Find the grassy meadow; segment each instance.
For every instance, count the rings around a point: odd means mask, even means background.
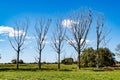
[[[111,68],[108,70],[101,69],[100,71],[99,71],[94,68],[81,68],[81,70],[78,70],[76,65],[63,65],[62,63],[61,68],[58,72],[57,68],[57,64],[43,64],[42,66],[42,70],[38,70],[36,64],[22,64],[21,63],[20,68],[19,70],[15,70],[15,65],[13,64],[1,64],[0,67],[0,80],[120,80],[120,70],[118,70]]]

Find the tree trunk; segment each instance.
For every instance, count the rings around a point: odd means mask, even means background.
[[[79,70],[81,66],[80,63],[80,52],[81,52],[79,48],[78,53],[78,68]]]
[[[99,42],[100,38],[98,34],[98,30],[97,32],[97,47],[96,60],[96,67],[98,70],[99,66],[99,49],[98,51],[99,47],[100,41]]]
[[[19,69],[19,55],[20,51],[18,49],[17,56],[16,65],[16,69]]]
[[[38,65],[39,70],[41,70],[41,51],[39,54],[39,58]]]
[[[99,67],[99,52],[98,48],[99,50],[99,45],[97,45],[97,49],[96,60],[96,64],[97,70]]]
[[[60,52],[58,55],[58,69],[60,69]]]

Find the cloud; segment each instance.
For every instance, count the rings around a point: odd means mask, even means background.
[[[43,44],[49,44],[51,42],[47,41],[43,41]]]
[[[0,26],[0,34],[7,34],[9,37],[20,36],[25,34],[25,32],[21,30],[18,31],[13,29],[12,27],[6,26]]]
[[[25,40],[24,44],[28,44],[33,42],[34,39],[35,41],[37,37],[31,36],[26,36],[27,42]],[[49,44],[50,42],[51,41],[46,41],[47,36],[42,37],[46,40],[43,41],[43,44]]]
[[[31,36],[26,36],[26,39],[30,40],[31,39],[35,39],[35,37]]]
[[[69,19],[64,19],[62,22],[62,26],[65,27],[71,28],[72,26],[72,25],[80,23],[78,21],[74,21]]]
[[[74,43],[75,45],[76,41],[74,40],[68,40],[67,43],[69,44]],[[86,40],[86,42],[85,40],[86,44],[90,44],[94,41]],[[84,39],[81,39],[81,43],[82,43]]]
[[[4,42],[6,40],[0,39],[0,42]]]

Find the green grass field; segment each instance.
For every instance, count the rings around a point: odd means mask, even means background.
[[[15,70],[15,65],[5,64],[7,65],[0,65],[0,80],[120,80],[120,70],[104,71],[94,71],[94,69],[92,68],[83,68],[80,70],[78,70],[76,65],[61,65],[61,67],[60,71],[57,70],[57,66],[56,64],[42,65],[42,70],[37,70],[37,65],[29,64],[30,65],[24,64],[25,65],[20,65],[20,70]]]

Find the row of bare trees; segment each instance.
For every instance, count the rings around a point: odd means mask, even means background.
[[[80,56],[82,51],[86,46],[86,40],[90,30],[91,24],[93,20],[92,16],[93,16],[92,12],[91,10],[87,11],[84,11],[76,12],[69,17],[69,20],[71,20],[71,25],[68,26],[71,28],[67,29],[62,25],[62,19],[57,19],[55,22],[54,26],[54,30],[52,40],[52,47],[58,55],[58,69],[60,69],[60,54],[62,53],[64,44],[64,41],[66,41],[74,48],[78,55],[78,67],[80,70]],[[28,30],[29,26],[29,19],[26,19],[26,21],[22,23],[18,22],[20,23],[17,22],[15,28],[14,26],[14,30],[16,30],[19,32],[12,32],[14,33],[14,37],[13,38],[9,37],[9,41],[12,47],[16,52],[17,54],[16,69],[19,69],[19,59],[20,53],[23,49],[23,47],[22,47],[24,44]],[[38,66],[40,70],[41,68],[41,55],[43,50],[45,46],[46,36],[49,29],[50,25],[52,21],[53,20],[49,19],[46,21],[43,19],[37,20],[34,26],[36,34],[35,35],[36,40],[37,44],[37,51],[39,55],[38,60]],[[99,46],[101,42],[105,36],[101,37],[102,35],[101,36],[103,29],[104,25],[103,22],[104,20],[102,19],[100,23],[98,18],[96,27],[97,41],[97,49],[98,51]],[[96,63],[98,69],[99,66],[99,52],[97,51],[97,56]],[[66,33],[67,30],[69,35],[69,37]],[[24,33],[21,33],[22,32]]]

